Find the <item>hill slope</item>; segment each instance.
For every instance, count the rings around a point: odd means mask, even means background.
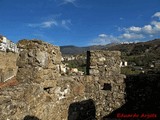
[[[80,47],[69,45],[71,46],[60,46],[60,49],[62,53],[62,55],[74,55],[84,53],[87,51],[91,50],[95,50],[108,49],[106,48],[116,45],[114,44],[109,44],[107,45],[97,45],[84,47]]]
[[[136,65],[141,66],[146,66],[146,67],[155,62],[156,60],[156,62],[160,60],[160,39],[157,39],[153,40],[145,42],[141,42],[134,44],[135,43],[131,44],[122,44],[110,47],[110,48],[107,49],[110,50],[117,50],[122,52],[122,59],[123,59],[129,62],[130,63],[136,63]]]

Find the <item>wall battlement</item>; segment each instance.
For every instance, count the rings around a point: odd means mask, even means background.
[[[61,54],[59,48],[44,42],[35,40],[31,41],[25,41],[27,40],[18,42],[20,50],[19,56],[17,62],[18,69],[17,76],[17,80],[21,83],[15,87],[9,88],[5,88],[1,91],[0,108],[1,117],[0,120],[11,119],[17,120],[22,119],[29,116],[34,116],[40,119],[45,120],[75,120],[81,116],[81,119],[92,118],[96,118],[99,120],[104,116],[110,113],[124,104],[124,91],[125,87],[124,80],[124,75],[120,75],[120,52],[114,51],[115,52],[101,51],[92,51],[88,52],[87,61],[87,67],[88,75],[80,76],[61,76],[60,74],[59,65],[63,63],[61,63]],[[92,102],[92,106],[88,105]]]

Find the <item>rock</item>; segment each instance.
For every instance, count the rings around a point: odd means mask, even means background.
[[[40,51],[36,53],[36,57],[35,58],[38,62],[41,67],[46,68],[48,67],[48,53],[46,52],[42,52]]]

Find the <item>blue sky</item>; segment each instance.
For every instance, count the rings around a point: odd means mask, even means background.
[[[58,46],[67,45],[86,46],[90,45],[107,44],[113,42],[138,41],[142,41],[151,40],[156,38],[160,38],[160,0],[0,0],[0,34],[4,35],[9,39],[15,42],[22,39],[40,39]]]

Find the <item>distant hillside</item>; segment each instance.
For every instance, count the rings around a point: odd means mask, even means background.
[[[73,55],[85,53],[87,51],[91,50],[95,50],[108,49],[106,48],[116,45],[114,44],[109,44],[107,45],[97,45],[84,47],[80,47],[69,45],[71,46],[60,46],[60,50],[62,53],[62,55]]]
[[[144,42],[135,43],[129,44],[121,44],[109,47],[108,50],[117,50],[122,52],[126,54],[127,55],[138,55],[146,53],[153,53],[157,54],[160,53],[160,39],[155,39],[150,41]]]
[[[126,60],[127,61],[131,64],[133,63],[138,66],[144,66],[148,68],[150,64],[158,63],[158,62],[160,59],[160,39],[156,39],[154,40],[153,40],[145,42],[141,42],[134,44],[136,43],[130,44],[121,44],[114,46],[108,48],[108,50],[116,50],[121,51],[122,55],[122,59]]]
[[[63,56],[68,55],[74,55],[79,54],[86,53],[86,51],[93,50],[117,50],[122,52],[122,59],[126,60],[131,63],[136,63],[138,65],[147,65],[152,62],[155,61],[160,60],[160,39],[155,39],[150,41],[144,42],[135,43],[125,44],[115,44],[101,45],[89,46],[85,47],[67,46],[61,46],[60,49],[62,53]]]
[[[156,73],[159,71],[160,71],[160,39],[156,39],[154,40],[153,40],[145,42],[134,43],[124,44],[113,44],[107,45],[91,46],[85,47],[67,46],[61,46],[61,51],[63,56],[67,55],[71,55],[82,54],[80,55],[84,56],[86,55],[80,53],[84,53],[88,50],[108,50],[112,51],[114,50],[121,51],[121,59],[128,62],[128,66],[121,69],[122,73],[125,74],[129,75],[132,74],[138,74],[142,72],[142,68],[144,72],[153,71]],[[75,67],[82,71],[85,70],[86,62],[84,58],[76,60],[69,61],[68,63],[71,67]]]

